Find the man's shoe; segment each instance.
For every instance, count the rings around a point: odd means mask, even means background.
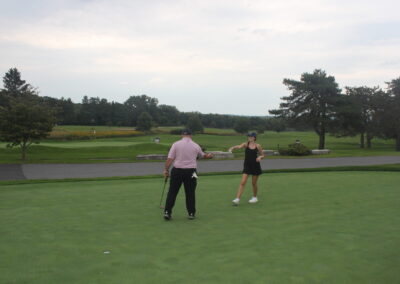
[[[258,202],[258,198],[256,197],[252,197],[249,201],[249,203],[257,203]]]
[[[233,205],[235,206],[239,205],[240,199],[238,198],[234,198],[236,199],[232,200]]]
[[[165,212],[164,215],[164,219],[166,220],[170,220],[172,218],[170,214],[167,212]]]
[[[195,215],[192,213],[191,213],[188,215],[188,219],[191,220],[195,219]]]

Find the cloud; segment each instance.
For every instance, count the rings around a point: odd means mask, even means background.
[[[385,80],[398,76],[400,39],[398,13],[400,3],[394,0],[368,1],[355,0],[349,1],[294,0],[276,1],[250,0],[182,0],[116,1],[98,0],[87,1],[77,0],[57,0],[25,1],[7,1],[0,13],[0,67],[4,68],[13,66],[22,67],[42,84],[53,85],[40,74],[50,73],[62,83],[62,76],[69,75],[74,78],[91,79],[108,77],[122,88],[131,86],[156,92],[161,96],[165,93],[172,99],[180,88],[186,90],[181,94],[198,94],[199,88],[224,101],[226,97],[245,93],[253,85],[252,92],[261,98],[262,94],[275,94],[275,99],[285,95],[287,91],[282,86],[282,79],[288,77],[299,78],[302,72],[312,72],[314,68],[321,68],[347,84],[380,84]],[[94,93],[96,86],[100,90],[105,83],[99,80],[92,87]],[[60,96],[70,95],[59,91]],[[130,85],[120,84],[122,80]],[[45,91],[46,87],[39,86]]]

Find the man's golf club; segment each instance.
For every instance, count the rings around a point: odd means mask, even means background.
[[[159,206],[160,208],[164,208],[164,206],[162,206],[162,202],[166,186],[168,179],[168,175],[166,178],[165,176],[164,186],[163,184],[163,189],[160,201],[160,205]]]

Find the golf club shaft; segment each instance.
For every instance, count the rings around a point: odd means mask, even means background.
[[[166,178],[165,176],[164,186],[163,184],[163,189],[160,201],[160,205],[159,205],[161,209],[162,203],[162,202],[166,186],[168,179],[168,175]]]

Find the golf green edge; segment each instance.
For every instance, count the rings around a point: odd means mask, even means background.
[[[285,173],[308,172],[323,172],[346,171],[379,171],[400,172],[400,164],[388,164],[384,165],[353,166],[326,167],[314,168],[285,169],[280,169],[264,170],[263,172],[264,174]],[[160,174],[160,175],[131,176],[121,177],[110,177],[88,178],[79,178],[57,179],[18,180],[4,181],[0,181],[0,186],[5,185],[32,184],[39,183],[50,183],[69,182],[92,181],[99,181],[122,180],[149,179],[158,178],[162,179],[164,177]],[[229,171],[225,172],[217,172],[203,173],[199,175],[201,176],[231,175],[241,174],[241,171]]]

